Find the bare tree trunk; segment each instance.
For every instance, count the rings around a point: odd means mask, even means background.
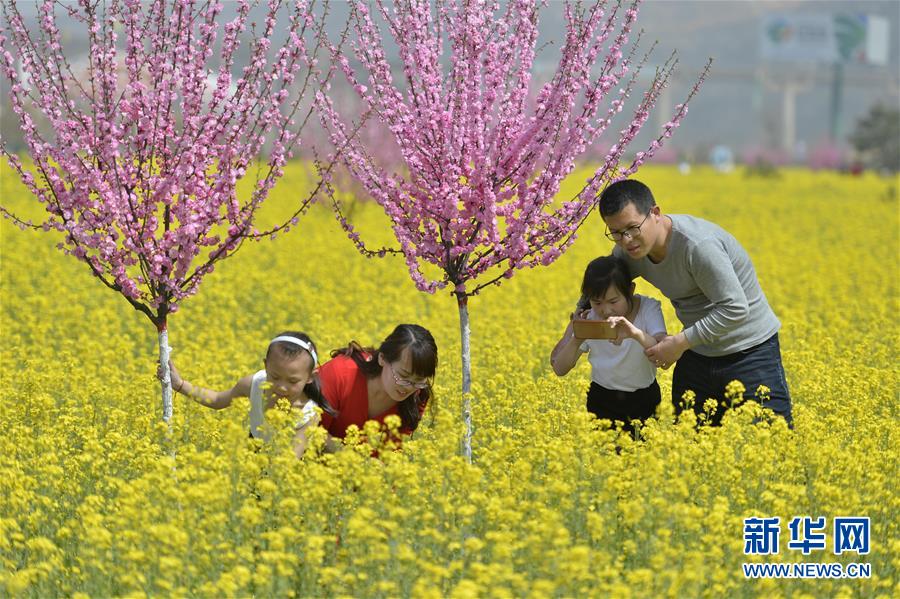
[[[161,382],[163,419],[167,424],[170,420],[173,413],[173,393],[171,381],[171,374],[169,366],[170,351],[171,349],[168,344],[168,335],[166,323],[164,319],[158,327],[159,355],[159,362],[162,368],[163,376]]]
[[[462,370],[463,418],[466,429],[463,441],[463,453],[468,463],[472,463],[472,434],[473,430],[471,412],[471,366],[469,317],[467,307],[467,295],[457,296],[460,321],[461,343]]]

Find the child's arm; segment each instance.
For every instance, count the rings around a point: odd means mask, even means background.
[[[183,378],[170,360],[169,365],[173,390],[182,394],[207,407],[218,410],[228,408],[236,397],[249,397],[252,380],[252,374],[239,380],[231,389],[224,391],[217,391],[196,386]]]
[[[620,342],[627,338],[634,339],[646,349],[658,344],[659,339],[638,328],[625,317],[615,316],[611,316],[606,319],[616,330],[618,335],[616,341]],[[664,338],[665,334],[657,336]]]
[[[648,316],[648,322],[651,330],[662,331],[662,334],[653,335],[659,342],[650,348],[645,349],[645,354],[650,362],[660,368],[668,369],[690,346],[683,331],[673,336],[668,335],[659,302],[655,302]],[[670,356],[671,348],[672,343],[676,346],[675,351],[675,357],[670,361],[661,357],[660,352],[662,350]]]
[[[318,426],[320,419],[319,415],[315,413],[315,416],[296,427],[296,430],[293,442],[294,453],[299,460],[303,455],[308,445],[307,431],[312,427]]]
[[[582,341],[575,338],[573,325],[571,319],[562,337],[552,351],[550,359],[554,372],[559,376],[564,376],[575,366],[581,354],[580,347]]]

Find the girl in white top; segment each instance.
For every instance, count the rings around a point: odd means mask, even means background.
[[[286,399],[299,413],[295,427],[294,450],[298,458],[304,453],[307,443],[306,431],[319,423],[319,413],[315,410],[316,405],[328,414],[336,414],[322,394],[317,373],[317,356],[315,346],[309,336],[301,332],[287,331],[279,334],[270,342],[264,360],[264,369],[239,379],[232,388],[225,391],[216,391],[196,386],[182,378],[175,366],[170,361],[171,377],[173,389],[193,399],[202,405],[216,410],[228,408],[236,397],[250,397],[250,435],[255,438],[267,438],[261,428],[264,422],[264,412],[274,406],[279,398]]]
[[[556,374],[562,377],[573,368],[582,354],[587,352],[592,372],[592,380],[587,396],[587,409],[598,418],[622,423],[624,430],[634,433],[631,421],[638,420],[642,423],[653,414],[660,402],[660,392],[656,377],[656,367],[646,356],[643,350],[653,346],[667,334],[659,300],[633,293],[635,288],[626,263],[613,255],[594,259],[586,268],[581,288],[582,298],[563,335],[551,353],[551,363]],[[617,332],[617,339],[576,339],[572,321],[575,317],[608,321]]]

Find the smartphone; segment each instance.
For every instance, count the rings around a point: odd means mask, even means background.
[[[605,321],[582,319],[573,319],[573,326],[575,337],[579,339],[615,339],[617,335],[615,328],[609,323]]]

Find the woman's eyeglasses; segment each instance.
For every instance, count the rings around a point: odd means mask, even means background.
[[[390,362],[386,362],[391,371],[392,376],[396,384],[400,387],[410,389],[414,388],[418,390],[422,390],[427,389],[430,385],[430,381],[427,380],[414,382],[398,377],[395,369]]]

